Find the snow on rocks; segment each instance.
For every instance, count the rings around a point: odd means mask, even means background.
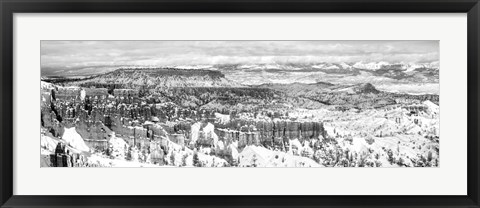
[[[75,149],[82,151],[88,152],[90,149],[85,143],[82,137],[77,132],[75,127],[70,127],[72,128],[65,128],[65,131],[62,137],[62,138],[66,143],[68,145]]]
[[[427,100],[422,103],[425,105],[426,105],[428,110],[430,114],[433,114],[438,115],[439,113],[439,107],[438,105],[434,103],[429,100]]]
[[[43,81],[41,81],[41,88],[42,90],[46,90],[55,89],[55,85],[54,84]]]
[[[58,139],[54,138],[51,136],[49,136],[41,134],[41,148],[45,149],[52,153],[54,152],[57,145],[59,141]]]
[[[226,124],[230,122],[230,115],[226,115],[218,113],[215,113],[215,115],[217,122],[222,124]]]
[[[123,159],[125,158],[125,154],[127,151],[129,147],[129,146],[122,138],[116,137],[114,133],[112,133],[111,137],[108,142],[109,146],[111,147],[112,151],[110,154],[115,158]]]
[[[204,153],[198,153],[199,160],[201,161],[203,167],[224,167],[228,166],[228,162],[221,158],[215,156],[203,154]]]
[[[213,139],[213,144],[216,146],[218,142],[218,137],[214,131],[215,127],[213,124],[209,123],[208,122],[205,126],[202,122],[197,122],[191,126],[191,144],[195,144],[199,138],[204,137],[206,137],[206,139]]]

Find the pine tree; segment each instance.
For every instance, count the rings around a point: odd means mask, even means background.
[[[404,161],[403,158],[400,157],[397,162],[397,165],[402,166],[404,165]]]
[[[391,163],[389,164],[393,164],[395,159],[394,159],[392,150],[390,148],[387,152],[387,156],[388,156],[387,160]]]
[[[430,162],[432,161],[433,157],[432,152],[429,151],[427,157],[427,161]]]
[[[171,165],[175,165],[175,153],[172,152],[171,156],[170,154],[170,163]]]
[[[253,167],[257,167],[256,161],[257,161],[256,155],[253,155],[252,161],[252,165]]]
[[[196,167],[201,167],[201,165],[198,155],[199,154],[195,151],[193,155],[193,165]]]
[[[188,155],[186,154],[182,156],[182,166],[186,166],[187,165],[186,162]]]
[[[127,161],[132,160],[132,150],[130,146],[127,151],[126,158],[126,160],[129,160]]]

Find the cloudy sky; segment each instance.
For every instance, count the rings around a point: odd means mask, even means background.
[[[170,66],[232,64],[277,64],[288,63],[349,62],[378,62],[383,61],[393,63],[429,63],[439,60],[439,41],[434,41],[41,41],[41,70],[43,76],[83,75],[100,73],[121,67],[130,66]]]

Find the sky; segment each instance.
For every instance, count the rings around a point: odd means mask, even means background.
[[[212,65],[225,64],[267,64],[300,63],[304,64],[326,62],[332,63],[378,62],[382,61],[392,63],[429,63],[439,61],[439,41],[433,41],[41,41],[41,70],[42,76],[51,76],[84,75],[101,73],[122,67],[135,66],[160,67],[165,66]]]

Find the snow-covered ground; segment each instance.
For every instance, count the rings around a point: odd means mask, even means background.
[[[112,159],[96,154],[94,154],[89,157],[88,158],[88,162],[92,164],[97,164],[101,166],[102,167],[159,167],[158,165],[146,163],[142,163],[137,161],[128,161],[124,159]],[[164,167],[169,167],[167,166],[161,166]]]
[[[310,158],[293,155],[293,154],[280,151],[275,151],[267,149],[263,147],[257,146],[246,146],[243,150],[239,155],[239,167],[323,167]]]

